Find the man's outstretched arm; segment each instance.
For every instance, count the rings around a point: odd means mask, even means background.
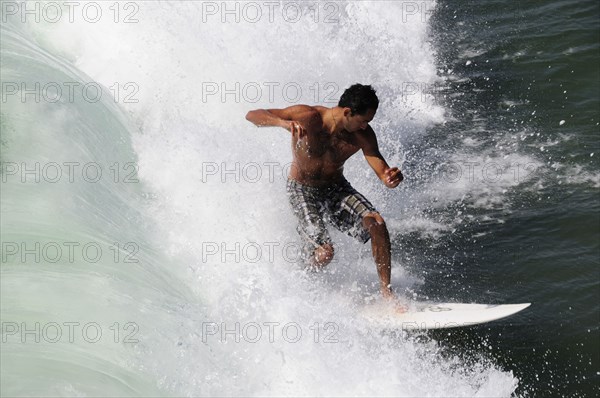
[[[246,116],[246,119],[258,127],[281,127],[289,131],[293,134],[302,137],[306,134],[304,127],[296,121],[301,117],[303,112],[312,111],[312,108],[305,105],[296,105],[282,109],[260,109],[249,111]]]
[[[283,110],[279,109],[258,109],[247,112],[246,119],[258,127],[268,126],[275,127],[282,127],[287,129],[289,122],[290,121],[285,118]]]
[[[396,188],[404,178],[400,170],[396,167],[391,168],[389,166],[380,152],[378,147],[378,143],[374,132],[371,127],[367,127],[366,134],[362,147],[365,158],[378,177],[388,188]]]

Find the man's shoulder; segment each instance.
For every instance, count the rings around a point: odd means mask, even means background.
[[[305,105],[296,105],[294,111],[298,121],[299,120],[306,122],[305,123],[315,124],[321,125],[323,118],[323,110],[319,109],[324,107]]]
[[[323,107],[319,106],[303,105],[297,105],[300,107],[301,111],[306,113],[306,114],[314,117],[316,116],[321,117]]]
[[[322,119],[321,113],[314,107],[307,105],[300,104],[296,105],[293,105],[286,108],[276,109],[268,109],[268,111],[283,119],[288,120],[292,120],[302,122],[307,124],[320,123]]]
[[[289,115],[293,119],[297,120],[302,119],[313,119],[317,117],[320,118],[321,114],[317,108],[313,106],[301,104],[297,104],[299,105],[294,105],[287,108],[283,109],[284,112]]]
[[[317,106],[313,106],[304,104],[296,104],[298,105],[293,105],[287,108],[286,109],[293,112],[314,112],[318,113],[319,112],[317,108],[319,108]]]

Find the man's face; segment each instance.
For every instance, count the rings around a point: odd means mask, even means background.
[[[352,115],[350,109],[346,107],[344,114],[346,117],[346,124],[345,129],[351,132],[355,132],[367,129],[368,122],[369,124],[375,116],[376,110],[370,109],[363,115],[358,114]]]

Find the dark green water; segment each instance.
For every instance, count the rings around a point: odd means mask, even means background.
[[[507,188],[500,202],[487,207],[485,211],[474,205],[477,198],[468,196],[457,206],[445,210],[459,216],[467,207],[469,214],[486,216],[459,229],[444,247],[432,246],[421,271],[426,282],[419,293],[434,298],[454,297],[458,299],[485,302],[532,302],[531,308],[506,321],[451,333],[435,333],[451,352],[481,353],[483,346],[506,370],[512,370],[521,382],[516,393],[523,396],[548,397],[598,396],[600,389],[600,144],[599,134],[600,106],[600,3],[596,1],[441,1],[434,16],[432,36],[439,56],[438,63],[449,82],[438,99],[451,109],[454,121],[433,130],[415,155],[434,146],[448,152],[462,150],[464,162],[486,156],[495,159],[518,156],[534,164],[520,183]],[[406,241],[404,246],[422,246],[424,242]],[[465,145],[464,136],[476,141],[477,145]],[[458,253],[445,263],[438,260],[448,257],[448,252]]]

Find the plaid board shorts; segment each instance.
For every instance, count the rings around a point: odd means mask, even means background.
[[[303,185],[292,179],[287,180],[287,192],[290,204],[298,220],[297,230],[303,241],[302,254],[305,258],[312,255],[315,249],[323,244],[332,243],[325,223],[331,224],[340,231],[365,243],[370,239],[370,233],[363,225],[363,216],[370,212],[376,212],[374,206],[361,194],[352,187],[348,181],[344,180],[325,187],[316,187]]]

